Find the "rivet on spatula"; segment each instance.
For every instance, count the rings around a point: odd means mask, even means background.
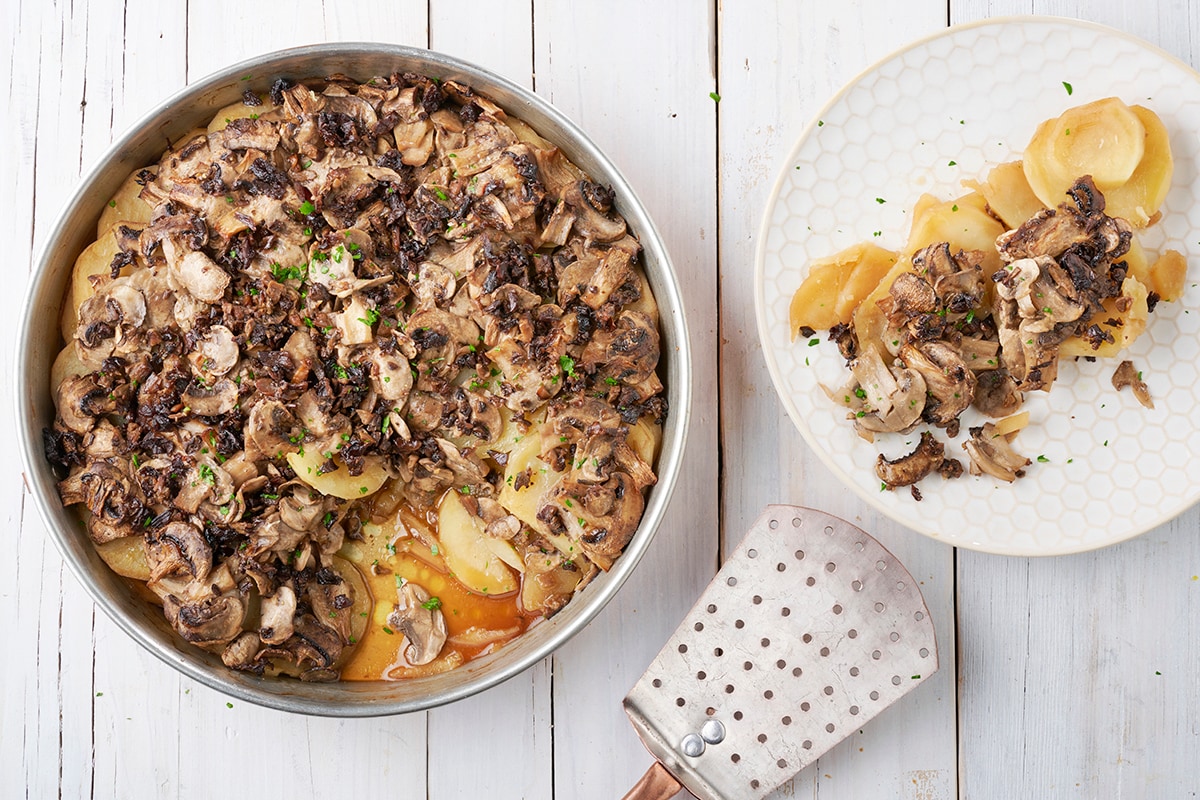
[[[681,751],[686,755],[690,757],[697,757],[703,754],[706,748],[705,741],[701,736],[693,732],[684,736],[681,742],[680,747]]]
[[[700,735],[704,741],[710,744],[717,744],[724,740],[725,736],[725,729],[723,724],[719,720],[711,719],[702,724]]]

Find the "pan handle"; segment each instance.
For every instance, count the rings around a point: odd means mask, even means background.
[[[681,790],[682,786],[667,770],[660,762],[656,761],[646,772],[635,786],[624,796],[623,800],[668,800],[673,797]]]

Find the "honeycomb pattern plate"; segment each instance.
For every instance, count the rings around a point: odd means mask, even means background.
[[[871,506],[911,529],[956,546],[1007,555],[1049,555],[1085,551],[1122,541],[1162,524],[1194,504],[1200,493],[1200,416],[1194,409],[1200,387],[1200,291],[1195,284],[1200,247],[1196,130],[1200,132],[1200,74],[1162,51],[1113,29],[1071,20],[1029,17],[1000,19],[950,29],[889,56],[844,87],[807,127],[785,163],[766,208],[756,254],[755,295],[760,339],[774,384],[794,424],[831,471]],[[1038,124],[1072,106],[1114,95],[1157,111],[1169,131],[1176,169],[1161,221],[1140,238],[1150,253],[1175,248],[1188,256],[1192,271],[1181,301],[1159,304],[1145,332],[1125,354],[1143,374],[1157,408],[1143,409],[1128,390],[1116,392],[1109,381],[1118,361],[1064,362],[1052,392],[1026,395],[1032,423],[1017,436],[1013,447],[1033,460],[1025,478],[1009,485],[986,475],[947,481],[935,475],[921,482],[922,502],[916,502],[908,490],[882,491],[873,467],[878,452],[893,457],[912,449],[921,430],[864,442],[820,388],[841,386],[848,376],[834,344],[789,338],[788,305],[810,262],[864,240],[899,249],[907,236],[912,205],[923,192],[946,198],[962,195],[961,179],[982,179],[992,165],[1017,158]],[[961,445],[967,425],[980,424],[970,409],[963,417],[963,435],[947,444],[947,453],[968,462]]]

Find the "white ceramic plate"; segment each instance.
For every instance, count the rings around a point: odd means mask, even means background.
[[[765,212],[756,255],[755,293],[760,339],[777,391],[797,428],[830,469],[871,506],[914,530],[956,546],[1009,555],[1052,555],[1098,548],[1138,535],[1180,514],[1200,497],[1200,416],[1196,409],[1200,344],[1200,213],[1196,130],[1200,132],[1200,74],[1155,47],[1106,27],[1058,18],[1030,17],[995,20],[954,28],[903,49],[866,71],[838,93],[807,127],[781,172]],[[1019,158],[1036,125],[1071,106],[1114,95],[1157,111],[1168,129],[1176,170],[1160,223],[1140,238],[1150,253],[1175,248],[1188,256],[1192,272],[1183,299],[1159,305],[1144,333],[1127,352],[1148,383],[1157,408],[1144,410],[1128,390],[1118,393],[1109,382],[1118,361],[1064,362],[1052,392],[1026,395],[1032,423],[1015,439],[1014,448],[1034,460],[1025,478],[1008,485],[988,476],[944,480],[935,475],[920,483],[923,500],[916,503],[907,488],[883,493],[873,467],[879,451],[891,457],[912,449],[919,433],[884,436],[874,445],[864,442],[819,386],[839,387],[848,376],[834,344],[789,341],[788,304],[812,260],[865,240],[899,250],[908,234],[912,205],[924,191],[946,199],[966,193],[959,181],[983,178],[992,165]],[[947,453],[969,463],[961,444],[968,424],[978,424],[968,411],[960,437],[948,443]]]

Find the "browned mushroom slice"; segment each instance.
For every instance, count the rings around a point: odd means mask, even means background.
[[[939,468],[944,460],[944,445],[928,432],[923,432],[917,445],[913,451],[894,460],[886,459],[881,453],[877,458],[875,469],[878,477],[889,487],[910,485],[916,483]]]
[[[415,666],[427,664],[434,660],[442,650],[447,637],[446,623],[438,602],[423,587],[406,580],[397,589],[398,599],[393,611],[387,617],[388,624],[404,635],[408,643],[403,652],[408,663]]]
[[[147,554],[151,567],[151,580],[157,580],[168,575],[186,573],[197,581],[204,581],[208,576],[213,564],[212,549],[198,527],[188,522],[173,521],[159,529],[152,529],[146,533]]]
[[[610,242],[619,239],[625,235],[627,229],[624,219],[616,215],[611,215],[613,197],[611,191],[585,180],[566,187],[561,197],[577,216],[574,225],[575,230],[590,242]]]
[[[983,426],[970,428],[970,438],[962,443],[970,458],[970,473],[977,476],[985,473],[1004,481],[1011,482],[1024,475],[1024,469],[1031,461],[1013,450],[1007,438],[997,432],[994,424],[986,422]]]
[[[1115,389],[1120,390],[1127,386],[1131,387],[1134,395],[1141,405],[1148,409],[1154,409],[1154,404],[1146,384],[1142,379],[1142,372],[1135,369],[1131,360],[1123,360],[1115,371],[1111,380]]]
[[[961,251],[952,255],[949,243],[942,242],[927,246],[913,256],[914,269],[929,282],[946,311],[957,314],[965,313],[979,305],[983,297],[984,287],[982,267],[983,253],[979,251]]]
[[[192,384],[182,393],[182,399],[195,415],[214,417],[223,415],[233,410],[237,405],[239,393],[237,387],[233,381],[223,378],[211,386]]]
[[[246,631],[229,643],[222,652],[221,657],[224,664],[228,667],[240,670],[261,673],[264,665],[257,659],[263,644],[258,635],[251,631]]]
[[[1003,370],[990,370],[977,373],[977,385],[973,405],[981,412],[993,418],[1007,417],[1019,409],[1023,401],[1023,396],[1008,373]]]
[[[900,352],[900,358],[907,367],[921,374],[924,379],[929,398],[925,405],[924,418],[941,427],[949,426],[973,401],[976,387],[976,376],[966,366],[957,350],[945,341],[925,342],[919,346],[905,345]]]
[[[185,640],[202,645],[227,643],[243,632],[242,626],[246,613],[246,605],[242,597],[235,593],[208,597],[193,601],[182,599],[172,594],[164,597],[164,610],[167,618]]]
[[[849,366],[859,386],[854,395],[845,394],[845,403],[854,413],[855,425],[860,434],[869,439],[873,433],[909,431],[918,423],[925,408],[927,391],[926,381],[918,371],[905,368],[893,372],[883,361],[877,348],[873,344]],[[862,400],[861,404],[854,402],[854,396]]]
[[[89,536],[98,544],[138,533],[146,513],[139,487],[127,474],[127,462],[122,459],[105,459],[91,462],[74,470],[70,476],[59,483],[59,491],[64,505],[84,504],[91,513],[87,525]]]

